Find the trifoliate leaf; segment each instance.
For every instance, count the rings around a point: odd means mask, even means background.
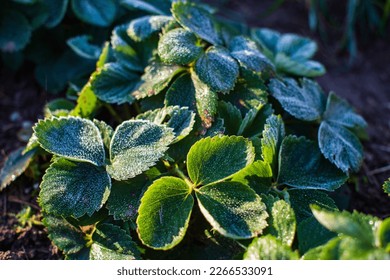
[[[270,215],[269,220],[269,226],[267,229],[269,233],[276,237],[284,244],[291,247],[294,240],[296,228],[296,220],[294,211],[288,203],[283,200],[278,200],[272,204],[271,209],[267,209]]]
[[[385,193],[387,193],[390,197],[390,177],[383,185],[383,189]]]
[[[140,0],[120,0],[121,5],[129,9],[136,10],[141,10],[152,14],[165,15],[169,14],[171,6],[171,0],[150,0],[146,1]]]
[[[351,171],[358,172],[363,160],[363,147],[356,135],[343,126],[333,122],[323,121],[320,126],[318,133],[319,146],[324,156],[342,170],[347,173]]]
[[[212,138],[205,138],[195,143],[191,148],[187,156],[187,166],[189,177],[195,185],[204,185],[227,178],[231,176],[253,162],[254,158],[254,149],[250,141],[242,137],[234,136],[216,136]]]
[[[288,136],[283,141],[280,149],[279,158],[279,171],[277,181],[279,185],[284,184],[292,187],[306,189],[319,189],[331,191],[336,189],[342,185],[348,178],[345,174],[324,158],[315,142],[308,140],[303,137],[298,138],[294,136]]]
[[[99,131],[92,121],[76,117],[62,117],[58,118],[52,117],[54,118],[39,121],[33,129],[41,147],[47,151],[56,155],[77,161],[88,162],[100,166],[105,165],[105,153],[102,139]]]
[[[235,36],[229,43],[229,49],[232,57],[238,60],[240,64],[252,71],[259,72],[267,71],[271,70],[271,71],[275,68],[270,61],[263,55],[257,47],[255,42],[243,36]]]
[[[128,24],[123,24],[125,25],[120,25],[114,28],[112,32],[111,38],[111,42],[113,54],[117,60],[127,68],[132,71],[136,71],[142,73],[144,70],[144,66],[140,58],[136,44],[136,42],[129,37],[127,33]],[[144,48],[146,48],[146,44],[144,44]]]
[[[86,243],[83,232],[81,230],[70,223],[65,219],[61,217],[57,217],[46,213],[42,222],[48,231],[48,235],[50,239],[63,253],[68,254],[74,254],[78,252],[85,247]]]
[[[298,76],[313,77],[324,75],[326,71],[325,67],[320,63],[316,61],[309,60],[303,61],[298,61],[291,58],[283,53],[277,53],[275,60],[275,64],[277,68],[277,70],[283,72]]]
[[[111,165],[107,165],[107,170],[111,176],[113,178],[120,181],[135,177],[155,164],[158,159],[162,157],[168,146],[172,141],[174,137],[171,129],[161,125],[157,125],[149,121],[137,120],[130,120],[124,122],[117,127],[112,138],[110,149],[110,155]]]
[[[152,111],[148,111],[144,113],[137,116],[137,119],[141,119],[148,120],[157,124],[164,124],[168,127],[172,128],[175,136],[174,143],[182,139],[188,135],[191,131],[194,125],[195,121],[195,114],[186,107],[170,106],[166,107]]]
[[[93,243],[92,244],[90,254],[90,259],[95,260],[129,260],[140,259],[140,252],[135,242],[133,242],[131,236],[118,226],[106,223],[98,224],[92,236]]]
[[[101,47],[94,45],[89,42],[91,38],[87,35],[81,35],[79,36],[73,37],[67,40],[67,45],[77,54],[82,57],[89,59],[97,60],[99,57],[102,50]]]
[[[321,89],[317,83],[311,80],[303,78],[300,82],[300,86],[294,79],[286,78],[282,81],[276,79],[272,79],[269,86],[271,93],[281,104],[284,109],[293,116],[301,120],[310,121],[319,120],[325,110],[325,106],[326,102],[325,97]]]
[[[106,201],[109,195],[111,186],[111,179],[103,168],[94,166],[89,163],[77,162],[72,162],[62,158],[57,158],[46,171],[40,186],[41,189],[39,197],[39,201],[42,208],[45,212],[59,216],[59,215],[67,217],[72,216],[77,218],[87,214],[91,216],[95,211],[99,210]]]
[[[275,236],[267,235],[259,238],[255,238],[252,242],[248,247],[247,251],[244,255],[244,260],[295,260],[299,259],[299,255],[296,251],[292,251],[291,248],[284,244],[279,240]]]
[[[211,127],[214,121],[214,117],[217,112],[218,102],[218,98],[217,93],[212,90],[207,84],[203,83],[195,73],[192,73],[192,80],[195,90],[196,105],[197,111],[202,121],[202,125],[207,129]]]
[[[190,2],[183,2],[177,1],[172,6],[172,13],[176,20],[185,28],[191,31],[204,40],[214,45],[221,45],[222,41],[219,35],[216,24],[213,18],[209,12],[202,7]]]
[[[280,150],[281,144],[285,136],[285,129],[283,121],[281,116],[272,115],[267,119],[262,135],[261,144],[262,156],[263,160],[269,164],[274,172],[274,175],[277,175],[279,150]]]
[[[32,33],[32,29],[29,23],[27,18],[21,13],[15,10],[8,10],[2,9],[0,19],[0,51],[5,52],[13,53],[23,49],[28,43],[30,39]]]
[[[221,101],[218,104],[218,115],[224,120],[224,124],[226,128],[226,131],[225,131],[227,135],[237,135],[238,130],[240,125],[242,121],[242,116],[240,110],[235,106],[229,102]]]
[[[217,92],[228,93],[233,89],[237,79],[239,75],[239,68],[238,64],[234,58],[232,58],[227,50],[221,47],[211,47],[196,61],[194,69],[200,80],[209,86],[213,90]]]
[[[26,170],[32,158],[36,154],[36,149],[31,150],[24,153],[24,148],[22,147],[9,154],[5,161],[3,166],[0,172],[0,191],[4,189],[7,186]]]
[[[337,211],[338,209],[333,199],[330,198],[326,192],[317,190],[293,189],[289,189],[288,192],[291,205],[294,210],[298,223],[299,223],[308,218],[314,217],[311,210],[310,205],[314,204],[326,209],[330,210]]]
[[[135,100],[132,94],[136,88],[140,79],[139,75],[135,73],[130,71],[120,63],[109,63],[98,69],[92,76],[91,79],[91,89],[98,98],[105,102],[110,103],[120,104],[127,103],[131,103]]]
[[[145,16],[131,21],[128,30],[127,28],[127,33],[133,40],[138,42],[143,41],[159,31],[170,22],[174,19],[169,16]]]
[[[132,94],[136,99],[140,99],[158,94],[166,88],[175,76],[179,74],[184,71],[184,68],[176,65],[167,65],[157,62],[152,62],[145,70],[144,74],[141,78],[141,82],[137,90]]]
[[[93,91],[92,92],[90,83],[87,83],[83,88],[81,91],[77,100],[77,104],[76,106],[70,113],[71,116],[76,116],[84,118],[92,118],[95,114],[98,108],[100,103]]]
[[[107,27],[112,24],[115,18],[117,10],[116,5],[114,0],[72,0],[71,5],[72,3],[72,8],[76,16],[81,20],[90,24],[97,26],[103,27]]]
[[[202,47],[198,44],[198,40],[194,33],[181,28],[176,28],[164,34],[160,39],[158,46],[158,53],[160,57],[165,63],[172,64],[186,65],[196,60],[201,55],[203,51]]]
[[[337,235],[330,231],[323,226],[316,220],[314,216],[312,216],[302,221],[298,224],[297,231],[298,247],[301,254],[305,253],[309,250],[324,244]]]
[[[253,189],[258,193],[266,192],[271,188],[272,182],[272,171],[269,164],[262,161],[258,160],[247,166],[234,175],[233,174],[232,181],[239,182],[249,186]]]
[[[43,4],[46,8],[48,12],[48,18],[46,19],[45,26],[48,28],[52,28],[56,26],[61,22],[65,15],[67,8],[69,0],[42,0]]]
[[[380,225],[381,221],[376,217],[359,213],[355,211],[352,214],[346,211],[340,212],[331,211],[323,209],[321,207],[313,205],[311,207],[313,214],[318,221],[324,226],[328,229],[334,232],[344,234],[361,240],[371,245],[375,246],[375,234],[377,230]]]
[[[110,145],[112,136],[113,136],[114,131],[112,127],[104,122],[105,121],[101,121],[94,119],[93,122],[98,128],[100,132],[101,137],[103,141],[103,143],[106,149],[109,150]]]
[[[152,248],[162,250],[167,250],[177,245],[183,239],[187,229],[194,202],[193,196],[191,194],[191,189],[183,180],[173,177],[164,177],[155,181],[147,190],[141,200],[139,211],[139,215],[137,219],[138,234],[142,242],[146,245]]]
[[[146,189],[147,184],[149,183],[147,179],[144,175],[140,175],[127,181],[115,182],[113,183],[110,195],[107,202],[107,207],[111,216],[112,214],[116,220],[133,220],[137,216],[140,200],[142,196]]]
[[[227,237],[235,239],[242,239],[251,238],[261,234],[263,230],[267,225],[266,219],[268,216],[265,206],[260,197],[250,188],[238,182],[219,182],[201,187],[196,193],[200,210],[208,221],[218,232]]]
[[[279,32],[266,28],[256,28],[251,30],[251,35],[252,39],[258,43],[260,45],[261,49],[266,56],[271,59],[275,59],[274,58],[276,51],[276,47],[281,35]]]
[[[357,114],[351,106],[343,99],[339,97],[332,92],[331,92],[328,97],[326,108],[323,118],[326,121],[330,123],[335,123],[350,129],[360,131],[358,130],[363,130],[367,127],[367,123],[361,116]]]

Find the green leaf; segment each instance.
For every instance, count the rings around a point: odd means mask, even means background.
[[[263,55],[257,47],[255,42],[243,36],[235,36],[229,43],[229,49],[231,53],[231,56],[238,60],[240,64],[252,71],[258,72],[269,71],[273,71],[274,67],[272,63]]]
[[[116,5],[114,0],[72,0],[71,5],[72,3],[72,8],[76,16],[81,20],[92,25],[103,27],[107,27],[112,24],[115,18],[117,10]]]
[[[213,18],[209,12],[203,8],[193,3],[187,2],[181,2],[179,1],[172,4],[172,13],[176,20],[185,28],[194,33],[202,39],[214,45],[221,45],[222,41],[219,35],[216,24]]]
[[[319,189],[332,191],[338,188],[346,181],[348,177],[323,157],[315,142],[305,139],[304,137],[288,136],[283,140],[280,151],[279,158],[279,170],[277,182],[280,185],[284,184],[292,187],[306,189]]]
[[[81,230],[70,223],[65,219],[61,217],[57,217],[49,214],[44,216],[43,223],[47,229],[50,240],[65,254],[74,254],[78,252],[85,247],[86,243],[83,232]]]
[[[212,90],[207,84],[203,83],[195,73],[192,73],[192,81],[194,86],[195,92],[196,105],[197,111],[202,121],[202,125],[207,129],[211,127],[214,121],[214,117],[217,112],[218,102],[218,97],[217,93]]]
[[[308,38],[293,34],[283,34],[278,41],[276,47],[276,52],[285,54],[295,60],[302,61],[300,60],[310,59],[314,55],[317,50],[317,44],[313,41]]]
[[[240,110],[235,106],[229,102],[221,101],[218,104],[218,113],[220,117],[224,120],[224,124],[226,128],[226,131],[225,131],[227,135],[237,135],[240,125],[242,121],[242,116]]]
[[[113,58],[113,51],[108,41],[106,41],[103,46],[100,54],[98,59],[96,63],[96,68],[100,68],[104,66],[105,64],[110,62]]]
[[[212,90],[217,92],[228,93],[233,89],[237,79],[239,75],[239,68],[238,64],[234,58],[232,58],[227,50],[221,47],[211,47],[196,61],[194,69],[200,80],[209,86]]]
[[[386,251],[390,253],[390,218],[385,218],[387,219],[383,220],[378,229],[376,233],[376,238],[379,242],[379,246],[386,249]]]
[[[196,192],[199,208],[207,220],[218,232],[227,237],[235,239],[245,239],[254,237],[262,233],[263,229],[267,226],[266,218],[268,217],[265,206],[260,197],[249,187],[238,182],[220,182],[207,185],[202,187]]]
[[[139,42],[149,38],[154,34],[160,31],[165,26],[173,20],[173,18],[169,16],[145,16],[131,21],[128,30],[127,28],[127,33],[134,41]]]
[[[288,203],[283,200],[278,200],[273,203],[271,209],[267,209],[270,214],[269,221],[269,226],[268,230],[272,235],[276,237],[284,244],[290,247],[292,246],[294,240],[296,228],[296,220],[294,211]]]
[[[239,182],[249,186],[253,189],[258,193],[262,193],[266,192],[271,188],[272,184],[272,171],[269,164],[262,161],[258,160],[240,170],[240,171],[233,175],[232,181]]]
[[[280,71],[294,75],[299,76],[311,77],[309,78],[320,76],[325,74],[326,70],[324,66],[320,63],[316,61],[309,60],[305,61],[298,61],[291,58],[283,53],[278,53],[275,59],[275,63],[278,71]]]
[[[319,146],[324,156],[342,170],[347,173],[351,170],[357,172],[362,164],[363,158],[363,147],[356,135],[343,126],[333,122],[323,121],[320,126],[318,133]]]
[[[188,135],[191,131],[194,125],[195,121],[195,114],[186,107],[172,106],[162,108],[152,111],[148,111],[135,117],[138,119],[148,120],[157,124],[164,124],[168,127],[172,128],[175,136],[174,143],[182,139]]]
[[[22,147],[9,154],[9,156],[5,159],[4,164],[0,171],[0,191],[4,189],[7,186],[26,170],[31,160],[36,153],[36,149],[31,150],[24,153],[24,148]]]
[[[75,53],[84,58],[89,59],[97,60],[99,57],[102,50],[101,48],[97,46],[90,43],[91,37],[87,35],[81,35],[79,36],[73,37],[67,40],[67,44]]]
[[[100,166],[105,165],[105,153],[102,139],[99,130],[92,121],[76,117],[62,117],[58,118],[54,117],[53,118],[39,121],[33,128],[38,141],[42,148],[51,153],[72,160],[91,163]]]
[[[252,39],[258,43],[261,47],[261,49],[266,56],[271,59],[273,59],[276,53],[276,47],[280,38],[281,34],[279,32],[266,28],[256,28],[251,30],[251,35]]]
[[[323,119],[329,123],[335,123],[356,132],[364,131],[367,126],[366,122],[361,116],[357,114],[351,106],[343,99],[339,97],[332,92],[330,92],[327,102],[326,109],[324,114]]]
[[[114,132],[112,127],[104,122],[105,121],[101,121],[94,119],[93,122],[99,130],[100,132],[101,137],[103,141],[104,146],[108,151],[109,149],[112,137]]]
[[[16,52],[25,48],[29,41],[32,33],[32,29],[29,23],[27,18],[21,13],[15,10],[2,10],[0,16],[0,50],[3,52],[7,52],[11,53]]]
[[[140,0],[120,0],[120,4],[125,7],[129,9],[141,10],[149,13],[161,15],[165,15],[169,14],[170,9],[171,5],[171,0],[150,0],[146,1]]]
[[[181,107],[187,107],[191,110],[195,112],[197,111],[196,102],[195,91],[195,87],[190,73],[185,72],[175,80],[168,90],[165,96],[164,105],[167,106],[173,106],[177,105]]]
[[[255,238],[252,242],[248,247],[247,251],[244,256],[244,260],[295,260],[299,259],[299,255],[296,251],[292,251],[291,248],[284,244],[279,240],[275,236],[267,235],[259,238]]]
[[[384,181],[383,188],[384,192],[388,194],[390,197],[390,177],[385,183]]]
[[[93,243],[91,247],[90,256],[90,260],[128,260],[141,259],[139,250],[135,242],[133,242],[131,236],[128,234],[118,226],[106,223],[98,224],[92,236]]]
[[[52,28],[58,25],[63,19],[65,15],[67,8],[69,0],[43,0],[43,4],[47,9],[49,13],[47,20],[46,18],[45,26],[48,28]]]
[[[57,116],[57,117],[61,116],[65,116],[69,115],[69,112],[75,107],[74,103],[64,98],[57,98],[47,103],[44,107],[44,114],[45,118],[49,118],[53,116]]]
[[[139,215],[137,219],[138,234],[142,242],[149,247],[160,250],[167,250],[172,248],[178,244],[183,239],[187,229],[194,202],[193,196],[191,194],[192,189],[182,180],[174,177],[164,177],[155,181],[147,190],[141,200],[139,211]]]
[[[70,113],[71,116],[76,116],[84,118],[92,118],[95,114],[100,104],[96,96],[92,90],[91,91],[91,87],[90,83],[87,83],[83,88],[81,91],[77,100],[77,104],[76,106]]]
[[[90,84],[91,82],[91,89],[98,98],[105,102],[110,103],[122,104],[125,103],[130,103],[134,102],[134,97],[131,95],[138,85],[139,79],[139,75],[135,73],[130,71],[123,65],[119,63],[109,63],[98,69],[91,77]]]
[[[245,116],[238,130],[237,134],[249,138],[258,137],[263,133],[266,121],[270,115],[274,112],[270,104],[260,104],[257,108],[253,108],[248,111]]]
[[[164,126],[155,124],[148,121],[138,120],[130,120],[124,122],[117,127],[112,138],[110,149],[110,155],[111,165],[106,166],[110,176],[116,180],[124,180],[135,177],[148,169],[155,164],[158,159],[162,157],[168,146],[172,141],[174,137],[171,129]]]
[[[172,64],[186,65],[194,61],[199,58],[203,51],[202,47],[198,44],[198,40],[194,33],[181,28],[176,28],[166,33],[160,38],[158,46],[158,53],[160,57],[165,63]]]
[[[340,212],[326,210],[316,205],[312,205],[311,207],[313,214],[318,221],[325,227],[330,230],[337,233],[341,233],[358,239],[374,246],[375,246],[376,242],[375,235],[381,223],[381,221],[376,217],[359,213],[355,211],[352,214],[346,211]]]
[[[135,219],[138,213],[138,209],[140,204],[140,200],[145,191],[148,184],[148,180],[142,175],[140,175],[127,181],[115,182],[113,183],[110,195],[107,202],[107,207],[111,216],[112,214],[115,220],[131,220]]]
[[[46,171],[40,186],[41,189],[39,197],[39,201],[42,208],[45,212],[55,215],[80,217],[87,213],[90,217],[95,211],[99,210],[106,201],[109,195],[111,186],[111,182],[110,178],[103,168],[94,166],[88,163],[78,162],[72,162],[62,158],[57,158]]]
[[[310,121],[319,120],[325,110],[325,97],[319,85],[314,81],[304,78],[300,80],[300,86],[293,78],[286,78],[281,81],[277,79],[272,79],[269,86],[271,93],[281,104],[284,109],[293,116],[301,120]]]
[[[177,75],[184,71],[184,68],[176,65],[167,65],[157,62],[152,62],[145,70],[144,74],[141,78],[141,83],[138,88],[133,94],[136,99],[140,99],[158,94],[166,88],[173,79]]]
[[[236,136],[216,136],[212,138],[205,138],[195,143],[191,148],[187,156],[187,166],[189,177],[196,186],[205,185],[216,181],[223,180],[230,177],[254,161],[254,149],[250,141],[242,137]]]
[[[315,204],[329,210],[337,211],[338,209],[333,199],[330,198],[326,192],[317,190],[295,189],[289,189],[288,192],[291,205],[294,210],[298,223],[302,222],[304,220],[313,216],[310,206],[311,204]]]
[[[271,115],[267,120],[263,130],[261,142],[262,157],[265,162],[269,163],[275,175],[276,175],[278,168],[278,161],[279,151],[283,140],[285,136],[285,129],[283,121],[280,115],[279,116]]]
[[[324,244],[337,235],[324,227],[316,220],[314,216],[312,216],[302,221],[298,224],[297,233],[298,244],[299,250],[302,254],[306,252],[311,249]]]

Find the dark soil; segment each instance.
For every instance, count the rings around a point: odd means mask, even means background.
[[[225,14],[237,20],[245,21],[252,26],[267,27],[283,32],[297,33],[316,39],[320,46],[317,59],[325,64],[328,72],[318,80],[326,91],[332,90],[350,102],[368,123],[369,140],[364,142],[365,156],[363,167],[356,177],[355,184],[350,184],[349,191],[351,198],[348,210],[354,209],[383,218],[390,216],[390,199],[382,190],[383,181],[390,177],[390,54],[390,37],[372,39],[369,44],[359,43],[359,55],[351,68],[347,64],[348,58],[347,54],[339,52],[339,39],[343,30],[342,26],[330,30],[328,41],[325,45],[319,37],[309,31],[307,23],[307,12],[303,4],[296,1],[287,1],[283,6],[268,17],[259,17],[260,13],[274,1],[269,0],[263,1],[250,0],[229,1],[210,1],[221,4],[221,8],[231,12]],[[28,178],[21,178],[0,194],[0,259],[56,259],[61,258],[49,241],[43,226],[34,226],[21,229],[15,215],[25,207],[30,206],[39,217],[39,209],[36,202],[37,186]],[[0,70],[0,167],[7,153],[26,144],[21,141],[21,130],[35,122],[42,114],[43,105],[53,97],[47,94],[35,84],[31,68],[27,66],[23,73],[14,74],[6,70]],[[336,12],[343,14],[341,4]]]

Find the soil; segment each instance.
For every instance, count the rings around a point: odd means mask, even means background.
[[[382,191],[382,184],[390,175],[390,96],[390,36],[372,39],[367,45],[359,41],[359,52],[352,67],[348,65],[348,55],[339,51],[340,39],[343,30],[342,26],[336,26],[330,31],[326,45],[317,35],[310,32],[307,22],[307,11],[304,5],[295,1],[287,1],[277,10],[268,17],[260,17],[265,7],[269,7],[274,0],[261,1],[251,0],[231,1],[217,0],[209,2],[218,3],[221,9],[231,18],[247,22],[250,26],[269,27],[279,31],[301,34],[315,39],[319,44],[319,51],[316,59],[325,64],[328,73],[317,80],[327,92],[332,90],[350,102],[368,123],[369,140],[364,142],[365,158],[362,169],[355,178],[355,184],[350,184],[348,190],[350,197],[349,210],[353,209],[383,218],[390,216],[390,198]],[[0,194],[0,259],[58,259],[62,257],[51,244],[43,227],[38,225],[22,228],[18,224],[16,214],[29,205],[39,218],[39,208],[36,202],[37,187],[30,179],[21,177]],[[30,65],[21,72],[13,73],[0,67],[0,167],[7,154],[18,147],[25,145],[22,135],[23,128],[31,126],[37,119],[42,117],[42,109],[45,103],[53,97],[35,84]],[[343,11],[339,4],[337,12],[342,15]]]

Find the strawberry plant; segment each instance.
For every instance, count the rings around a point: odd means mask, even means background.
[[[345,184],[351,174],[358,171],[363,159],[363,150],[360,140],[365,134],[366,121],[346,102],[331,91],[327,96],[312,78],[324,74],[324,66],[312,59],[317,47],[313,40],[292,34],[282,34],[268,29],[244,28],[217,18],[210,6],[186,1],[121,1],[128,7],[141,9],[150,14],[113,28],[111,39],[100,52],[95,71],[79,93],[76,106],[63,100],[53,101],[45,107],[45,117],[33,127],[34,132],[26,148],[11,154],[0,175],[2,189],[27,168],[31,161],[51,158],[50,166],[44,172],[40,185],[39,201],[50,238],[68,259],[232,259],[390,259],[389,221],[357,213],[340,212],[331,193]]]

